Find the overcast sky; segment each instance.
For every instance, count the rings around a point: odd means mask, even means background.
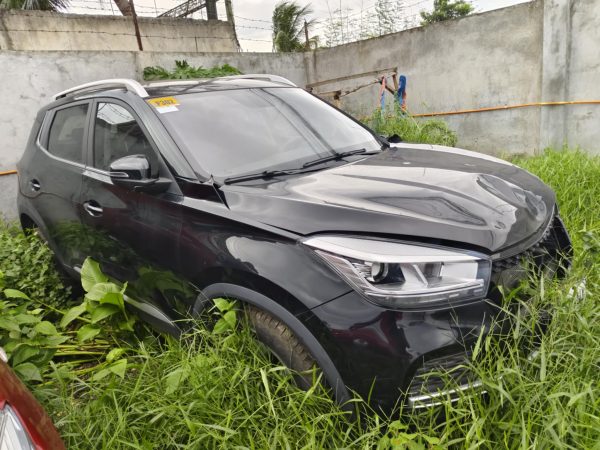
[[[268,52],[272,50],[272,35],[270,22],[274,6],[280,0],[232,0],[238,34],[243,51]],[[300,5],[311,4],[315,18],[322,23],[315,31],[318,35],[323,23],[336,9],[351,10],[355,12],[366,11],[372,11],[377,0],[296,0]],[[68,12],[95,14],[120,14],[111,0],[71,0],[71,6]],[[185,0],[134,0],[139,15],[154,16],[163,12],[183,2]],[[500,8],[527,1],[529,0],[471,0],[476,12]],[[433,0],[404,0],[406,15],[418,15],[420,11],[432,9]],[[225,19],[223,0],[217,2],[220,18]],[[205,13],[196,13],[195,18],[201,18]]]

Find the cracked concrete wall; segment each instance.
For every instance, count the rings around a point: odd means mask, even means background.
[[[42,11],[0,10],[0,50],[33,51],[92,51],[137,51],[138,47],[132,17],[63,14]],[[138,22],[144,51],[203,52],[236,52],[237,48],[234,38],[233,31],[228,22],[215,20],[203,20],[139,17]]]

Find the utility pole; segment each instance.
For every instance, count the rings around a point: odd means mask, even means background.
[[[137,40],[139,50],[143,52],[143,47],[140,33],[137,19],[137,15],[135,11],[134,2],[133,0],[129,0],[130,5],[131,9],[131,13],[134,25],[135,32]]]
[[[206,0],[207,19],[210,20],[218,20],[218,15],[216,5],[216,1],[218,0]]]
[[[304,24],[305,42],[305,49],[306,51],[310,50],[310,45],[308,28],[308,24],[306,20],[304,20]]]
[[[237,33],[235,25],[235,19],[233,11],[232,0],[225,0],[225,6],[227,18],[227,20],[232,28],[234,40],[236,45],[238,49],[238,51],[241,51],[241,47],[237,36]]]
[[[114,0],[114,2],[117,6],[123,16],[131,16],[131,5],[129,1],[127,0]]]

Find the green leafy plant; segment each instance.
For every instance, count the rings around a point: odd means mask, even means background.
[[[218,334],[227,331],[234,330],[237,322],[237,310],[236,312],[237,302],[234,300],[229,300],[222,298],[218,298],[214,300],[216,314],[220,317],[213,327],[213,332]]]
[[[54,306],[45,304],[41,307],[35,307],[42,303],[34,300],[18,289],[5,288],[2,292],[4,299],[0,301],[0,345],[6,350],[15,371],[26,381],[42,381],[45,373],[51,374],[49,364],[52,360],[69,365],[75,374],[80,367],[79,373],[92,373],[94,379],[98,379],[112,373],[122,376],[128,364],[126,358],[116,358],[124,352],[120,347],[114,348],[104,339],[109,336],[114,340],[121,335],[126,336],[132,331],[136,318],[126,312],[124,298],[126,286],[120,287],[113,283],[101,272],[98,263],[87,258],[82,267],[82,284],[86,293],[83,302],[64,311]],[[4,288],[5,282],[4,276],[0,271],[0,289]],[[57,302],[60,306],[64,302]],[[103,355],[105,360],[101,361]]]
[[[227,64],[220,66],[216,66],[208,69],[201,66],[196,67],[192,66],[185,60],[176,60],[174,69],[170,71],[160,66],[153,66],[145,67],[143,73],[144,80],[185,79],[198,79],[211,78],[241,74],[241,72],[236,68]]]
[[[0,269],[3,274],[4,284],[25,293],[37,306],[50,305],[57,308],[63,307],[71,298],[71,288],[63,283],[63,277],[57,272],[52,252],[36,232],[25,234],[15,226],[0,225]]]
[[[82,267],[81,274],[82,285],[86,293],[82,304],[74,306],[66,312],[61,321],[60,325],[64,328],[76,319],[83,320],[87,323],[77,331],[78,341],[83,342],[92,339],[101,333],[106,325],[101,323],[111,319],[110,324],[118,330],[125,331],[133,331],[133,325],[136,320],[134,315],[127,314],[125,307],[125,292],[127,285],[121,287],[109,281],[108,277],[103,274],[98,263],[90,258],[86,258]]]
[[[440,450],[447,447],[440,438],[421,433],[417,431],[410,431],[407,424],[398,420],[395,420],[389,424],[387,431],[379,442],[378,447],[383,449],[400,450],[424,450],[428,449],[435,450]]]
[[[4,300],[0,300],[0,344],[7,352],[14,370],[24,379],[28,381],[42,381],[41,369],[52,359],[59,345],[67,341],[68,337],[58,332],[56,328],[46,317],[45,311],[41,308],[34,308],[29,297],[19,290],[7,288],[3,290]],[[0,273],[0,288],[4,285],[3,273]]]

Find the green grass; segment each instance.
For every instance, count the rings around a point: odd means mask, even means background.
[[[436,119],[418,120],[402,111],[399,106],[395,103],[382,112],[380,109],[374,110],[371,115],[361,119],[364,123],[379,134],[386,137],[390,137],[394,135],[401,137],[404,142],[444,145],[445,146],[456,146],[457,140],[457,136],[455,132],[451,130],[443,120]]]
[[[234,333],[210,334],[202,327],[182,342],[148,332],[137,340],[117,343],[124,349],[129,365],[123,379],[113,374],[94,382],[88,377],[72,377],[68,364],[57,360],[44,383],[32,385],[36,394],[47,407],[70,449],[105,448],[109,449],[226,448],[444,448],[600,448],[600,204],[600,159],[575,151],[558,151],[530,158],[516,157],[513,162],[533,172],[556,190],[562,215],[574,241],[576,252],[572,274],[562,283],[547,282],[525,286],[533,300],[520,306],[529,310],[531,318],[520,319],[503,339],[507,347],[502,351],[494,337],[481,339],[473,366],[488,393],[487,397],[465,396],[456,403],[442,405],[447,421],[439,423],[434,413],[388,421],[371,414],[358,399],[357,404],[364,412],[359,423],[350,421],[323,391],[302,392],[292,386],[288,372],[271,362],[265,352],[244,328]],[[552,308],[554,318],[542,340],[538,357],[528,360],[520,350],[540,310]],[[587,282],[587,295],[581,301],[568,296],[569,289],[585,278]],[[30,277],[27,266],[23,266],[24,276]],[[5,246],[11,244],[8,238],[0,241]]]

